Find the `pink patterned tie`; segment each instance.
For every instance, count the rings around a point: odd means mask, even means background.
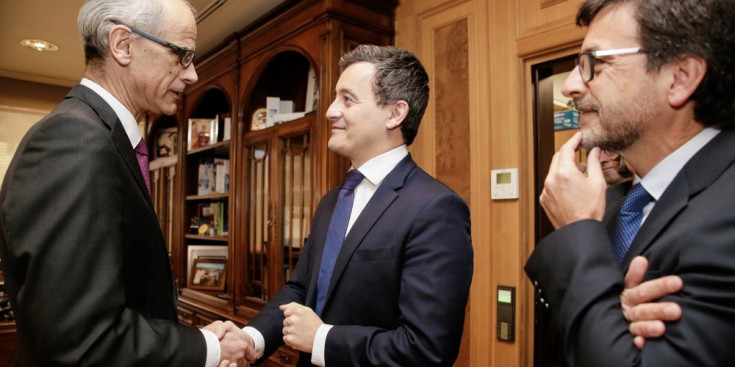
[[[148,150],[145,141],[141,138],[140,143],[136,146],[135,151],[138,162],[148,190],[150,195],[151,190],[150,177],[148,161]]]

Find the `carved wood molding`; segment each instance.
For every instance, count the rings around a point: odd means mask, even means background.
[[[565,2],[569,0],[542,0],[540,1],[541,9],[542,9],[558,4]]]

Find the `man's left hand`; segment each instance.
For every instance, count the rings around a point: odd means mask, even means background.
[[[312,353],[315,336],[317,330],[323,323],[311,308],[293,302],[288,304],[279,306],[279,309],[284,312],[285,318],[283,324],[283,339],[286,344],[297,350],[308,353]]]
[[[667,302],[657,301],[662,297],[679,292],[683,286],[682,279],[675,275],[671,275],[643,282],[644,276],[648,267],[648,260],[640,255],[632,260],[625,278],[625,289],[621,295],[621,304],[624,316],[629,323],[629,332],[634,335],[634,344],[638,349],[642,349],[647,338],[658,338],[665,334],[665,322],[679,320],[682,315],[681,306],[673,302]]]

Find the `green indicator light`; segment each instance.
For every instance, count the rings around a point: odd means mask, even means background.
[[[511,296],[511,292],[506,290],[499,290],[498,293],[498,302],[503,303],[511,304],[512,303]]]

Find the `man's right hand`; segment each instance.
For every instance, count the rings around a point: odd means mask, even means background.
[[[671,275],[644,282],[642,282],[649,263],[645,257],[637,256],[632,261],[625,278],[625,289],[621,295],[621,303],[624,316],[630,322],[629,329],[630,333],[634,335],[634,343],[637,348],[642,349],[646,338],[654,338],[661,337],[665,332],[664,321],[675,321],[681,318],[682,314],[681,306],[673,302],[654,302],[664,296],[675,293],[681,290],[683,286],[682,280],[679,276]]]
[[[605,210],[605,194],[607,186],[604,177],[599,159],[600,149],[596,147],[588,153],[586,171],[582,171],[576,161],[577,151],[580,147],[582,136],[581,132],[577,132],[574,136],[567,141],[553,157],[539,201],[552,225],[557,229],[580,220],[589,219],[602,220]]]
[[[232,367],[233,363],[239,366],[248,366],[249,363],[254,363],[257,359],[253,341],[251,337],[229,320],[225,322],[217,321],[204,328],[214,332],[220,341],[220,349],[221,353],[220,362],[220,367]]]

